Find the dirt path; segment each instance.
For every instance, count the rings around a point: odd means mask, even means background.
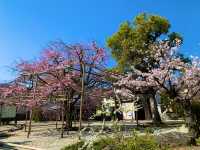
[[[60,138],[60,131],[55,129],[55,125],[54,125],[51,123],[42,123],[43,124],[34,123],[32,128],[32,132],[30,137],[31,138],[27,139],[27,132],[24,132],[24,130],[20,130],[13,132],[9,132],[4,130],[8,130],[14,127],[12,126],[4,126],[0,127],[0,133],[8,134],[8,138],[7,136],[6,138],[0,137],[0,141],[7,143],[13,144],[17,144],[25,146],[31,146],[29,147],[39,148],[43,150],[59,150],[65,146],[68,145],[75,143],[78,141],[78,136],[76,132],[71,132],[70,131],[69,136],[66,132],[63,139]],[[21,150],[23,148],[19,149]]]

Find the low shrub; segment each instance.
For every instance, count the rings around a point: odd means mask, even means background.
[[[93,146],[89,148],[81,149],[82,150],[163,150],[167,148],[160,148],[159,144],[157,142],[154,137],[148,134],[142,136],[138,136],[135,134],[131,137],[124,137],[119,135],[117,136],[111,137],[107,137],[101,138],[93,143]],[[79,150],[84,144],[83,140],[82,142],[79,142],[76,144],[66,147],[63,149],[61,150]]]
[[[85,142],[81,141],[75,144],[73,144],[61,149],[62,150],[77,150],[83,146],[85,144],[83,143]]]
[[[160,149],[158,144],[157,143],[154,139],[155,138],[144,136],[139,137],[139,135],[137,138],[133,137],[121,139],[120,141],[113,138],[100,139],[99,141],[95,142],[94,143],[94,147],[93,145],[94,150],[104,150],[102,149],[111,150],[158,150]]]

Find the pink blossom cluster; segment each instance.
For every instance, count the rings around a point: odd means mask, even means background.
[[[140,71],[135,69],[125,77],[117,78],[120,80],[113,85],[117,88],[116,94],[120,94],[119,93],[125,97],[130,97],[130,95],[136,94],[136,91],[144,92],[152,88],[156,91],[160,90],[164,90],[168,92],[172,97],[177,98],[183,100],[184,99],[192,100],[194,96],[196,96],[200,91],[200,60],[196,57],[191,62],[184,62],[181,58],[176,56],[179,45],[179,41],[177,41],[177,45],[171,48],[167,40],[166,42],[162,42],[158,43],[151,48],[157,52],[155,56],[155,61],[156,59],[155,66],[157,66],[150,69],[144,73]]]
[[[82,92],[81,91],[81,83],[80,85],[82,74],[82,64],[84,64],[88,82],[90,81],[90,78],[99,82],[101,80],[101,76],[98,77],[94,74],[99,74],[101,71],[97,68],[102,68],[106,55],[104,49],[97,46],[95,42],[87,46],[79,44],[72,45],[68,45],[62,42],[53,44],[48,48],[43,51],[41,55],[36,60],[32,61],[24,61],[24,60],[17,64],[16,68],[19,73],[19,78],[16,78],[15,82],[17,83],[15,86],[10,84],[8,88],[2,87],[1,92],[3,98],[13,102],[18,105],[25,105],[31,108],[37,105],[41,105],[39,103],[45,99],[48,100],[48,96],[52,94],[55,96],[56,95],[70,90],[69,89],[73,90],[78,93]],[[92,90],[88,96],[93,95],[97,95],[99,94]],[[18,100],[10,100],[14,97],[14,98]],[[88,74],[93,71],[93,74]]]

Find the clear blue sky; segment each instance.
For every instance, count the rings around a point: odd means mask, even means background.
[[[17,60],[22,59],[34,59],[48,43],[50,41],[61,39],[69,43],[78,42],[87,42],[95,40],[102,46],[105,46],[105,42],[106,38],[116,31],[121,23],[124,21],[133,19],[137,15],[142,12],[157,14],[165,17],[169,19],[172,25],[171,30],[181,33],[184,37],[184,44],[182,51],[187,55],[196,55],[200,56],[200,0],[1,0],[0,3],[0,81],[10,80],[15,76],[10,70],[8,66],[14,65]],[[109,65],[113,65],[111,61]]]

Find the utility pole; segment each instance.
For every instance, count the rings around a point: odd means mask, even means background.
[[[80,107],[79,123],[79,134],[81,132],[82,124],[82,115],[83,109],[82,111],[83,107],[84,96],[85,88],[84,82],[85,76],[85,65],[82,61],[81,63],[82,69],[82,77],[81,88],[82,88],[81,92]],[[80,140],[80,135],[79,138]]]
[[[33,75],[33,84],[32,82],[33,86],[33,101],[37,100],[36,99],[36,93],[37,79],[37,75]],[[30,117],[29,120],[30,118],[29,124],[27,137],[28,139],[31,133],[31,129],[32,121],[33,109],[31,105],[30,113]]]

